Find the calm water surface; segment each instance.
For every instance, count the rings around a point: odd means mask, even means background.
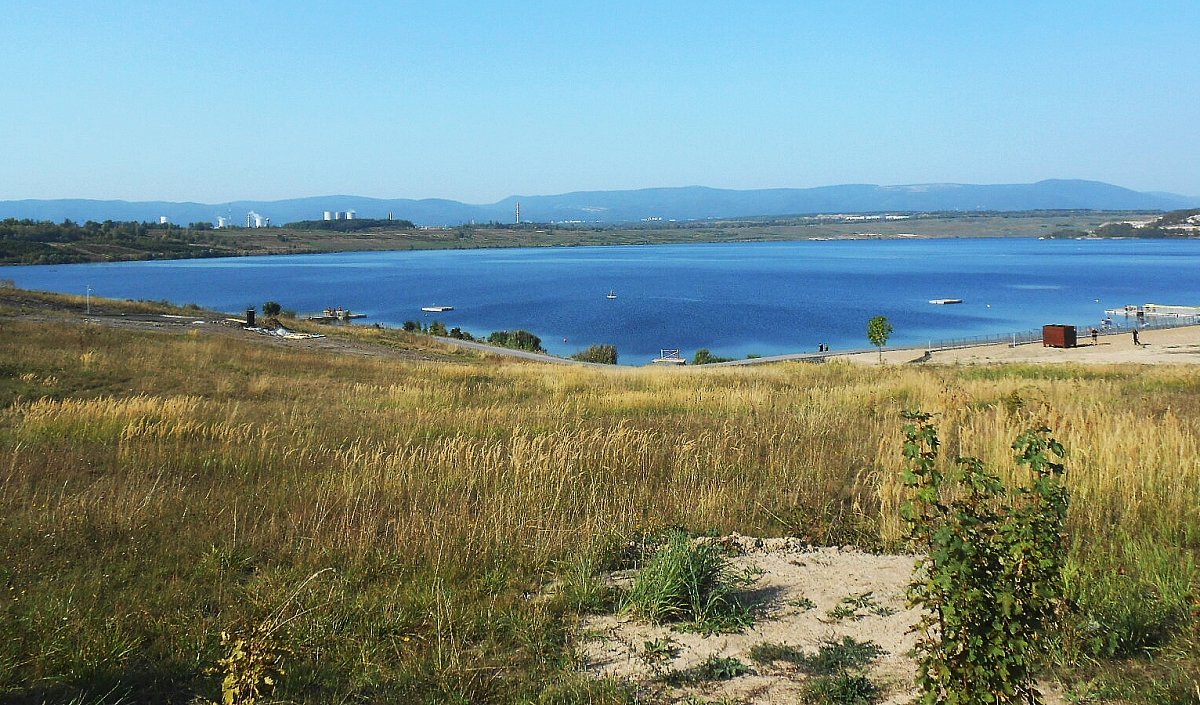
[[[303,314],[338,305],[368,314],[364,322],[400,327],[406,320],[440,320],[478,335],[501,329],[526,329],[540,336],[547,350],[566,355],[596,343],[616,344],[623,364],[643,364],[664,348],[679,348],[688,358],[699,347],[729,357],[813,351],[823,342],[836,349],[869,347],[864,333],[869,317],[886,314],[895,328],[889,345],[923,344],[927,341],[1032,329],[1045,323],[1098,324],[1105,308],[1146,303],[1200,305],[1200,241],[975,239],[938,239],[714,244],[384,252],[19,267],[0,267],[0,276],[24,288],[83,294],[89,285],[95,295],[114,298],[169,300],[234,312],[272,300]],[[452,312],[425,315],[421,306],[454,305]],[[931,305],[935,298],[962,298],[962,305]]]

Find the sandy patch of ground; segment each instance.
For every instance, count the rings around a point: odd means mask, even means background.
[[[706,636],[672,631],[669,627],[649,625],[625,615],[592,616],[583,624],[581,649],[590,673],[626,678],[645,686],[667,702],[684,702],[688,696],[741,703],[800,702],[806,678],[797,668],[780,663],[756,664],[748,654],[753,646],[766,643],[785,644],[814,654],[823,640],[847,637],[877,643],[885,652],[871,670],[871,678],[889,692],[885,703],[901,703],[910,698],[913,664],[908,654],[915,642],[909,628],[917,621],[917,612],[905,606],[905,591],[916,560],[908,555],[874,555],[851,549],[813,548],[792,539],[755,539],[735,536],[731,542],[745,552],[732,560],[738,568],[754,567],[764,572],[745,597],[759,604],[762,613],[753,626],[742,633]],[[712,656],[733,657],[751,666],[754,673],[727,680],[671,688],[655,678],[666,670],[683,670],[697,665]],[[672,639],[678,653],[655,668],[645,656],[647,641]],[[856,617],[833,618],[829,615],[847,597],[858,597],[873,606],[856,610]]]
[[[1147,330],[1140,332],[1140,345],[1134,345],[1130,332],[1100,335],[1096,344],[1083,330],[1077,347],[1064,349],[1044,346],[1040,343],[1023,344],[1015,346],[1000,344],[948,350],[935,350],[926,356],[925,351],[913,349],[885,351],[882,358],[885,364],[921,363],[928,364],[1045,363],[1112,364],[1200,364],[1200,325],[1179,328]],[[863,364],[879,364],[879,355],[874,352],[831,357]]]
[[[754,705],[803,702],[807,677],[799,668],[782,662],[756,663],[749,655],[754,646],[768,643],[784,644],[814,655],[823,642],[850,637],[860,642],[872,641],[884,650],[867,674],[883,690],[882,705],[907,703],[917,694],[913,686],[915,663],[911,655],[919,612],[906,606],[906,591],[917,558],[911,555],[870,554],[851,548],[814,548],[794,539],[760,539],[736,536],[720,540],[741,553],[731,560],[738,569],[752,567],[762,571],[762,575],[743,597],[760,605],[760,615],[753,626],[740,633],[705,636],[649,624],[627,615],[597,615],[588,617],[580,627],[579,647],[586,671],[594,675],[615,677],[635,682],[654,702],[675,703],[715,702]],[[736,658],[751,667],[751,673],[727,680],[672,686],[663,682],[663,674],[695,667],[712,656]],[[676,652],[658,663],[647,657],[647,642],[670,642]],[[854,616],[839,618],[831,615],[848,597],[870,606],[853,609]],[[1062,695],[1042,684],[1047,705],[1062,705]],[[618,583],[629,576],[616,576]]]

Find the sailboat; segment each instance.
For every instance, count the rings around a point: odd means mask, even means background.
[[[606,296],[607,299],[616,299],[617,297],[615,290],[610,290],[610,291]]]

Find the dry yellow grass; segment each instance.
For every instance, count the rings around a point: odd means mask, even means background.
[[[1062,368],[1049,375],[1030,368],[864,368],[846,364],[783,364],[760,368],[657,370],[412,362],[360,358],[200,336],[165,336],[6,323],[8,334],[0,344],[6,405],[0,409],[0,507],[10,546],[27,546],[12,579],[87,604],[104,602],[103,590],[88,598],[46,579],[25,560],[81,562],[70,570],[89,571],[108,564],[119,574],[150,572],[158,582],[122,583],[127,599],[164,611],[190,579],[187,567],[245,554],[294,576],[334,565],[370,572],[382,564],[443,576],[480,576],[501,563],[535,583],[559,560],[592,555],[643,528],[679,524],[693,529],[754,534],[807,533],[846,541],[837,521],[870,526],[883,546],[899,539],[901,409],[918,408],[937,414],[947,461],[960,454],[981,456],[1004,473],[1014,473],[1009,444],[1029,424],[1046,423],[1067,446],[1072,533],[1090,539],[1119,534],[1194,548],[1200,538],[1200,405],[1195,371],[1183,368]],[[175,626],[186,644],[219,630],[220,611],[193,626]],[[263,579],[237,578],[265,595],[286,593],[287,581],[262,568]],[[90,585],[90,571],[72,579]]]

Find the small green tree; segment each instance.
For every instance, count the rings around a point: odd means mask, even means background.
[[[279,316],[282,310],[281,304],[274,301],[268,301],[263,304],[262,309],[264,315],[268,317],[275,317]]]
[[[885,316],[880,315],[874,317],[869,320],[867,328],[867,336],[872,345],[875,345],[879,350],[879,358],[882,363],[882,347],[886,344],[889,337],[893,331],[893,327]]]
[[[697,350],[693,357],[692,364],[696,365],[711,364],[721,362],[731,361],[733,358],[722,357],[714,355],[706,348],[702,348]]]
[[[1063,589],[1061,573],[1066,551],[1064,529],[1069,497],[1062,482],[1064,449],[1045,427],[1032,427],[1013,442],[1017,465],[1027,467],[1029,484],[1010,490],[975,457],[957,458],[955,467],[944,469],[937,464],[939,439],[927,413],[906,412],[904,455],[907,461],[902,483],[913,493],[901,509],[908,535],[923,554],[909,588],[910,603],[925,609],[917,628],[918,688],[920,705],[1035,705],[1041,702],[1033,676],[1034,661],[1058,615]]]

